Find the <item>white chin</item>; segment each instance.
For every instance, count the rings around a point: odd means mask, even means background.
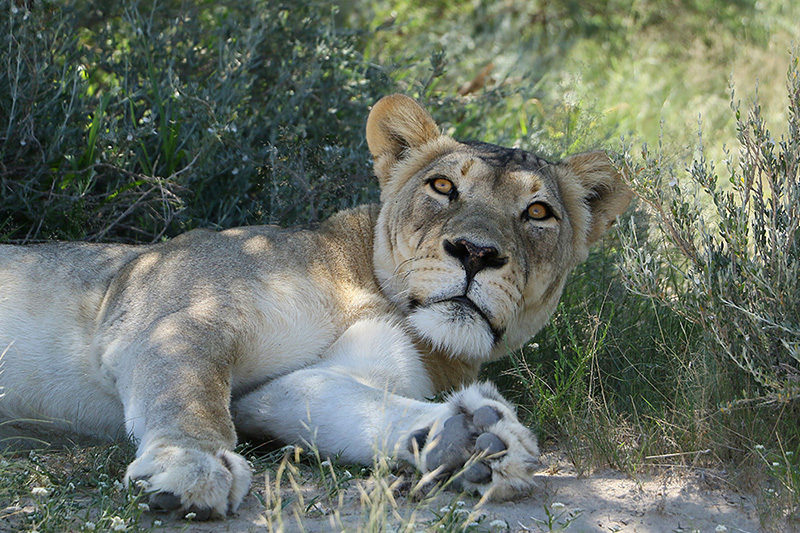
[[[455,356],[459,356],[477,359],[484,359],[488,357],[494,345],[494,336],[488,324],[478,313],[454,302],[441,302],[415,309],[408,317],[409,324],[418,334],[432,344],[434,348],[448,352]]]

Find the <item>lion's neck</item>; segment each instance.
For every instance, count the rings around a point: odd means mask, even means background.
[[[480,368],[480,363],[476,361],[467,361],[453,357],[446,352],[434,349],[430,344],[423,340],[415,340],[416,349],[422,354],[422,360],[428,375],[436,392],[443,392],[455,389],[472,382],[477,378]]]

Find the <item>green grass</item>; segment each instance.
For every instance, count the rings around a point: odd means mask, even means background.
[[[787,191],[798,173],[789,156],[798,143],[795,68],[790,70],[792,42],[800,42],[800,8],[790,0],[719,2],[709,0],[572,2],[473,2],[360,0],[339,6],[302,0],[288,7],[275,2],[142,2],[127,8],[101,2],[23,4],[0,0],[0,235],[6,243],[60,239],[153,243],[197,226],[220,228],[249,223],[313,224],[340,209],[378,198],[362,131],[369,104],[396,90],[419,98],[452,136],[524,147],[554,158],[597,146],[620,152],[642,201],[573,274],[554,320],[524,349],[484,369],[484,376],[498,382],[547,445],[565,449],[580,472],[609,465],[634,475],[662,468],[704,466],[727,469],[731,483],[759,491],[765,528],[796,522],[800,508],[800,416],[794,380],[798,373],[796,280],[797,212]],[[146,531],[137,499],[112,485],[121,478],[129,449],[111,446],[71,452],[0,455],[0,500],[21,508],[3,519],[26,530],[58,531],[90,521],[105,529],[115,517]],[[260,472],[271,472],[275,491],[264,507],[272,510],[294,492],[289,478],[318,485],[320,498],[334,505],[343,488],[351,486],[340,467],[313,458],[297,465],[280,455],[249,454]],[[391,509],[391,494],[377,485],[364,523],[378,527]],[[738,178],[746,176],[754,168],[751,192],[762,184],[761,205],[743,210]],[[760,235],[784,235],[785,248],[770,248]],[[702,262],[686,256],[682,241],[704,251]],[[748,118],[758,87],[758,121]],[[445,511],[437,520],[446,525],[460,516]],[[48,490],[48,497],[32,495],[36,486]],[[310,513],[319,499],[299,508]],[[281,464],[282,484],[274,485]]]

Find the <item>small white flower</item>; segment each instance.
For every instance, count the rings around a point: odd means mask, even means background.
[[[777,462],[773,462],[772,465],[774,467],[779,467],[780,465],[781,464]]]
[[[111,527],[110,525],[112,531],[123,531],[127,529],[127,525],[123,519],[117,516],[111,517]]]
[[[238,168],[234,168],[232,171],[233,176],[234,175],[237,175],[239,173],[239,169]],[[324,465],[324,462],[321,464]],[[328,464],[329,465],[330,465],[329,461]]]
[[[50,495],[50,491],[46,488],[42,487],[34,487],[31,491],[31,493],[35,496],[45,498],[49,496]]]
[[[554,510],[561,510],[565,508],[566,507],[565,504],[564,504],[560,502],[555,502],[551,505],[551,509]]]
[[[208,127],[207,130],[208,133],[214,134],[215,132],[215,131],[212,127]]]
[[[83,527],[84,530],[87,531],[95,531],[96,527],[95,523],[91,522],[86,522]]]
[[[23,139],[23,140],[20,141],[20,145],[22,146],[26,146],[27,142],[27,141]]]
[[[452,510],[450,506],[445,506],[439,509],[440,514],[441,513],[447,513]]]
[[[469,515],[470,513],[469,509],[459,508],[454,511],[454,515]]]
[[[242,156],[242,160],[243,162],[247,162],[249,159],[248,154],[247,156],[246,154]]]
[[[757,450],[764,450],[764,446],[760,444],[756,444],[754,448]]]
[[[187,513],[184,518],[188,520],[191,520],[195,518],[196,517],[196,513],[192,512],[188,513]]]
[[[160,520],[154,520],[153,522],[153,526],[158,527],[160,527],[162,525],[162,521]]]
[[[498,520],[493,520],[489,525],[490,528],[508,528],[508,524],[507,522],[503,520],[497,519]]]
[[[722,525],[717,525],[715,529],[715,532],[719,533],[723,533],[728,531],[728,529],[726,526]]]
[[[456,504],[457,507],[464,507],[466,504],[466,502],[462,501],[457,501]]]
[[[19,10],[18,9],[15,5],[12,5],[11,10],[12,14],[17,14]]]
[[[147,511],[151,510],[150,509],[149,505],[146,503],[139,503],[138,506],[139,509],[146,512]]]
[[[150,122],[152,120],[150,116],[143,116],[141,120],[145,124]]]
[[[130,134],[127,134],[126,139],[128,141],[132,141],[133,139],[133,138],[132,134],[128,133]]]

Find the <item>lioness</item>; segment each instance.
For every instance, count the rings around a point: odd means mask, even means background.
[[[288,443],[311,443],[324,454],[340,454],[344,461],[371,464],[377,452],[443,477],[458,475],[462,487],[502,499],[530,489],[538,451],[534,435],[518,422],[513,408],[488,383],[475,383],[480,366],[522,345],[543,326],[555,308],[568,274],[628,204],[631,196],[603,152],[585,153],[553,164],[525,151],[476,142],[462,143],[442,134],[433,119],[413,99],[397,94],[379,100],[368,117],[366,135],[381,189],[381,203],[340,212],[313,231],[254,226],[218,232],[195,230],[164,243],[144,246],[66,243],[0,247],[0,349],[2,359],[0,413],[4,428],[37,426],[104,438],[132,435],[139,447],[125,477],[149,490],[152,508],[196,513],[200,519],[235,511],[248,491],[251,475],[247,461],[233,451],[237,432],[253,438],[276,438]],[[440,391],[457,390],[443,403],[425,401]]]

